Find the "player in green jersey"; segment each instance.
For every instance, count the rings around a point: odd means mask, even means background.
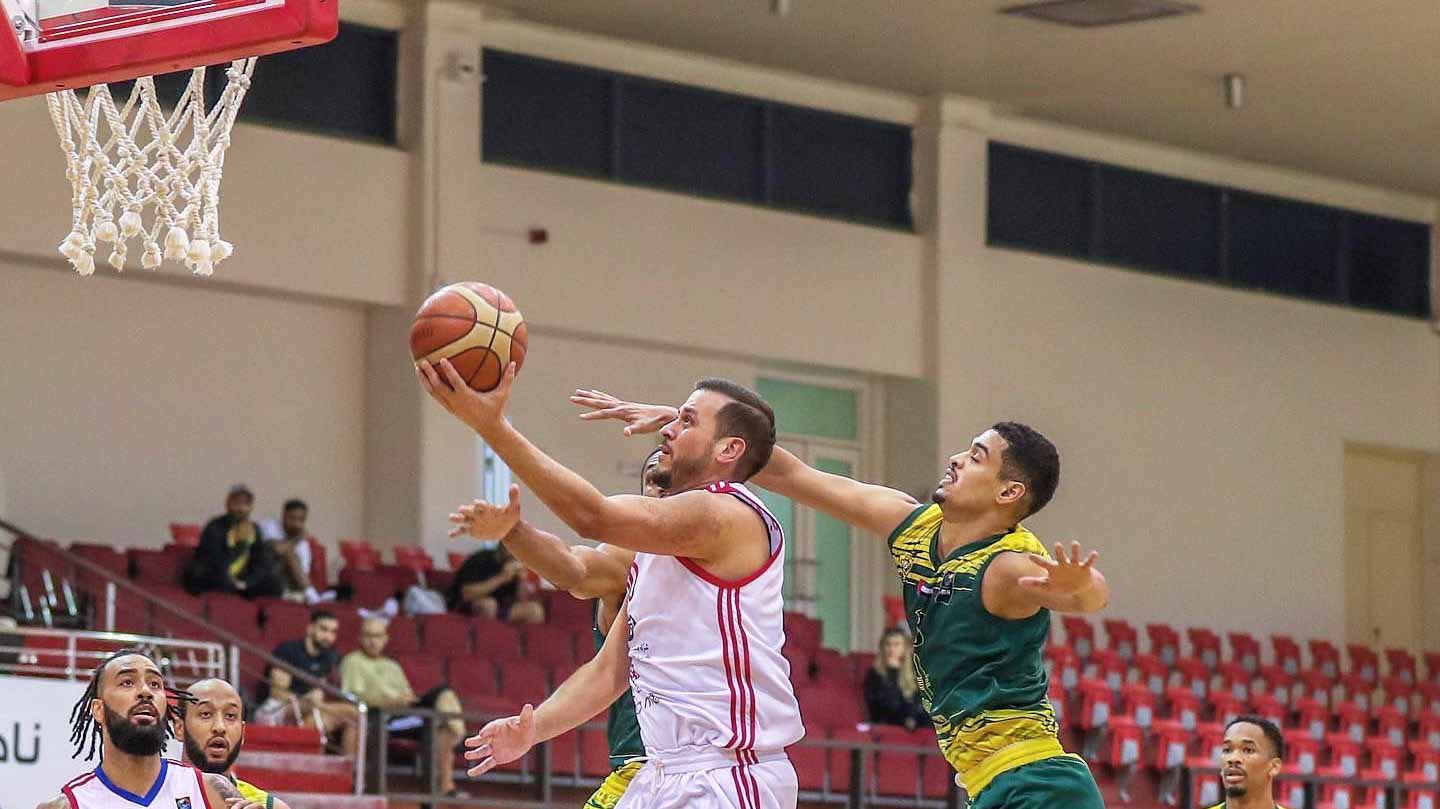
[[[1020,522],[1048,504],[1059,482],[1059,456],[1052,443],[1030,426],[1003,421],[976,437],[966,450],[952,455],[928,505],[902,492],[815,470],[779,447],[754,483],[874,534],[887,537],[893,562],[902,581],[922,699],[933,720],[941,748],[975,809],[1023,809],[1062,806],[1078,809],[1099,809],[1104,803],[1086,762],[1061,747],[1042,657],[1052,611],[1086,613],[1101,609],[1108,600],[1108,584],[1094,564],[1098,555],[1056,545],[1054,557]],[[652,431],[674,418],[674,408],[626,402],[598,391],[577,391],[571,401],[590,410],[582,418],[623,420],[627,436]]]
[[[478,538],[499,537],[522,564],[577,598],[596,600],[592,632],[597,653],[625,598],[629,571],[635,552],[604,544],[594,548],[570,544],[521,520],[517,486],[511,488],[509,505],[497,506],[478,500],[451,517],[458,525],[451,536],[467,533]],[[585,804],[585,809],[613,809],[646,759],[632,695],[628,691],[611,706],[607,718],[607,738],[612,771]],[[659,448],[651,453],[642,468],[642,495],[659,497],[664,488],[665,474],[658,470]]]

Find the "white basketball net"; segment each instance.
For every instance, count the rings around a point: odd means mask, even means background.
[[[157,100],[153,77],[138,78],[124,107],[117,107],[106,84],[91,88],[83,103],[74,89],[48,94],[49,110],[65,154],[73,204],[72,231],[58,249],[80,275],[93,274],[98,243],[112,244],[108,262],[118,271],[125,267],[129,241],[140,240],[143,245],[142,267],[155,270],[166,260],[184,262],[196,275],[211,276],[214,266],[231,255],[234,247],[220,238],[219,193],[224,159],[238,110],[251,81],[255,58],[234,61],[226,71],[228,83],[213,107],[207,110],[204,95],[205,67],[195,68],[181,97],[168,116]]]

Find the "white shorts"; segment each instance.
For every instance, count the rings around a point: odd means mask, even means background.
[[[743,754],[757,763],[739,763],[732,757],[728,763],[710,761],[703,767],[692,763],[668,764],[652,757],[635,776],[616,809],[795,809],[798,799],[798,780],[794,769],[784,751],[768,754]]]

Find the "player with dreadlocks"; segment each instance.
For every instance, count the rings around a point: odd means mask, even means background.
[[[162,754],[177,714],[172,704],[194,699],[187,692],[166,687],[160,668],[146,653],[132,648],[115,652],[98,665],[82,697],[74,706],[70,715],[75,758],[84,753],[87,763],[99,755],[100,763],[92,772],[79,776],[62,787],[62,795],[41,805],[38,809],[131,809],[135,806],[184,809],[264,809],[243,797],[224,776],[204,774],[182,763],[165,759]]]

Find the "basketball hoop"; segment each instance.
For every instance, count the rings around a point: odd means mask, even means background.
[[[257,57],[328,42],[338,34],[338,0],[0,0],[0,101],[44,93],[63,153],[72,194],[72,229],[58,249],[80,275],[92,275],[98,252],[117,270],[125,268],[131,242],[139,242],[142,267],[155,271],[166,261],[181,262],[197,275],[207,276],[235,250],[220,234],[219,195],[225,156],[240,106],[249,88]],[[157,96],[153,75],[191,69],[189,82],[168,113]],[[212,104],[205,96],[205,65],[228,64],[225,87]],[[107,83],[135,79],[128,98],[118,105]],[[90,87],[83,100],[76,88]]]
[[[238,110],[252,79],[255,58],[234,61],[226,71],[227,86],[208,110],[204,91],[206,67],[195,68],[183,93],[168,116],[157,96],[152,76],[137,79],[124,106],[117,106],[106,84],[94,85],[83,102],[75,90],[63,90],[47,94],[48,107],[66,159],[66,175],[72,186],[72,230],[58,249],[80,275],[92,275],[100,244],[111,244],[108,263],[117,270],[124,270],[130,241],[143,244],[142,267],[155,271],[165,260],[182,262],[196,275],[209,276],[234,250],[220,235],[219,194],[225,155]]]

